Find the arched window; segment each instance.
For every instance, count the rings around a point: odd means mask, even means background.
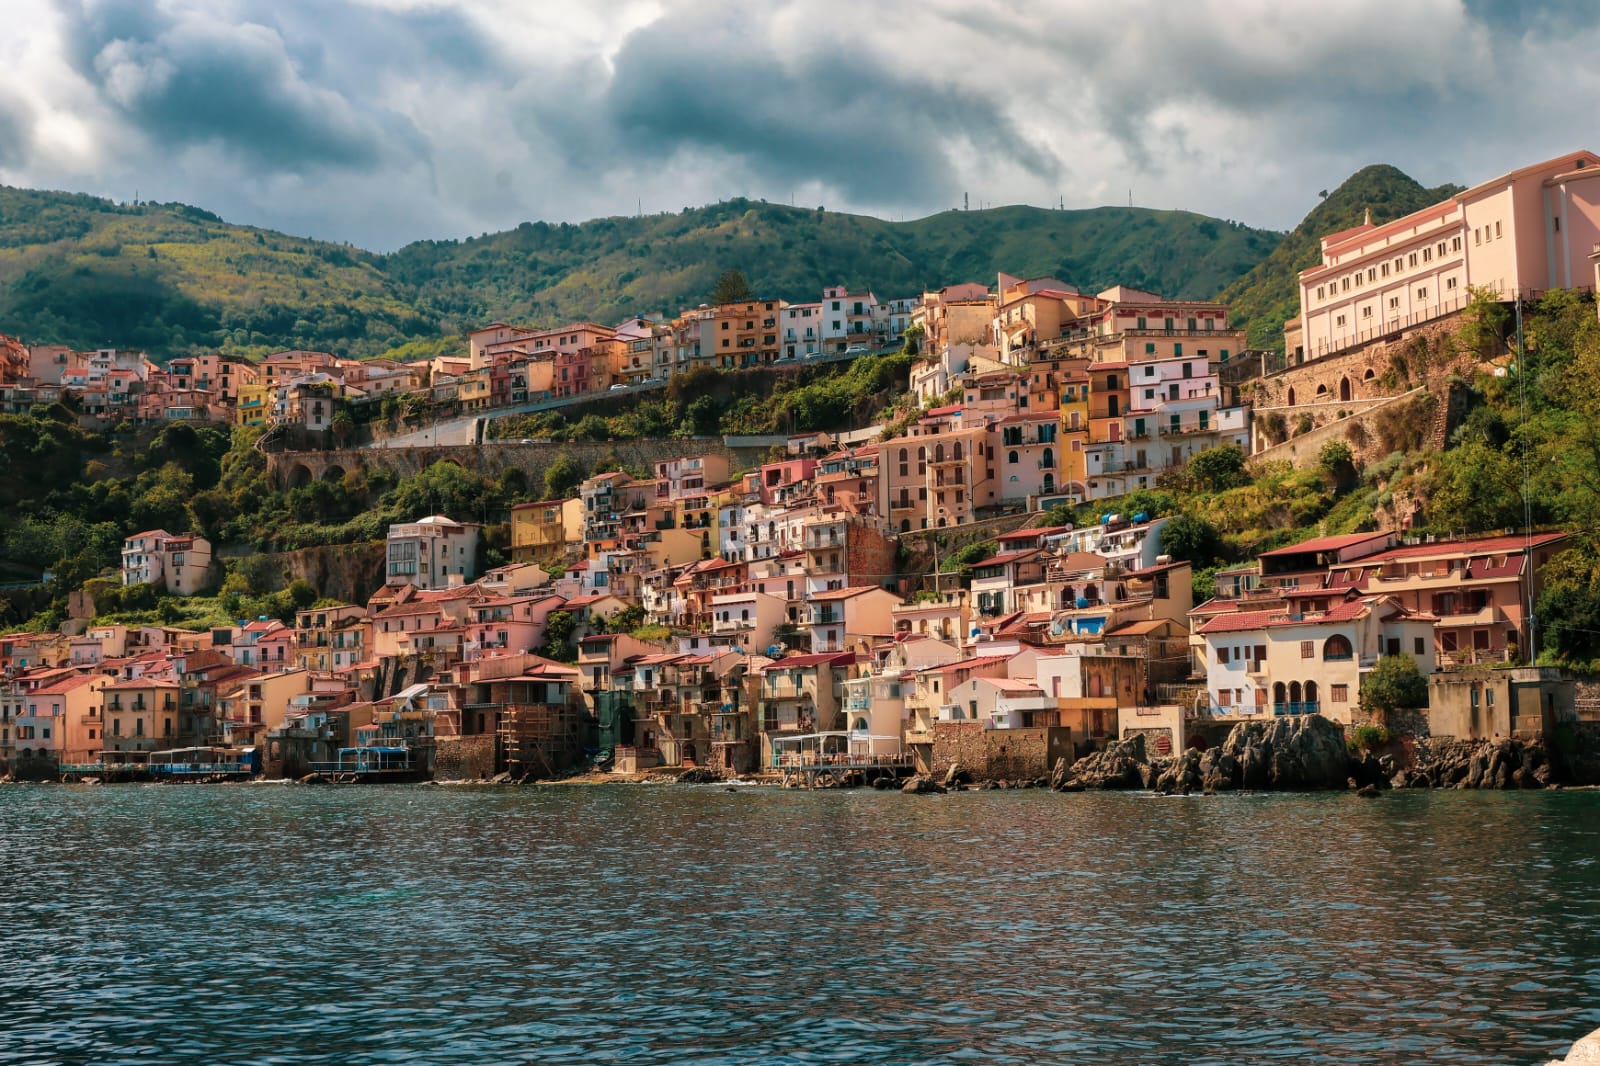
[[[1286,402],[1288,406],[1294,406],[1296,402],[1295,391],[1292,387],[1288,389],[1287,394]]]
[[[1013,450],[1008,453],[1008,462],[1011,464],[1017,464],[1019,461],[1019,452]]]
[[[1339,397],[1341,401],[1350,401],[1352,392],[1351,384],[1348,377],[1342,377],[1339,386]]]
[[[955,442],[952,446],[952,460],[958,462],[963,459],[962,447],[960,442]]]
[[[1307,704],[1315,704],[1318,700],[1318,685],[1314,680],[1305,682],[1304,699]]]
[[[1287,698],[1287,691],[1284,682],[1276,682],[1273,687],[1273,702],[1277,704],[1281,704],[1285,702]]]
[[[945,456],[942,442],[938,444],[937,443],[934,454],[934,461],[937,463],[943,463]]]
[[[1302,688],[1300,682],[1294,681],[1289,684],[1289,698],[1291,703],[1299,703],[1302,699]]]
[[[1345,661],[1353,659],[1353,649],[1350,641],[1343,635],[1335,634],[1326,640],[1323,647],[1323,660],[1328,661]]]
[[[1043,450],[1042,457],[1042,466],[1046,469],[1053,469],[1054,465],[1053,449],[1048,447]]]

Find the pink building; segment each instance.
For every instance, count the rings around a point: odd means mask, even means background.
[[[1594,284],[1589,257],[1600,236],[1600,156],[1585,150],[1529,166],[1487,181],[1432,206],[1380,226],[1368,223],[1321,238],[1322,264],[1300,272],[1300,325],[1286,327],[1286,346],[1292,360],[1317,358],[1462,309],[1474,287],[1489,290],[1506,299],[1554,288],[1589,288]]]

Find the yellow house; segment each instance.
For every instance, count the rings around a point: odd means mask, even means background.
[[[571,500],[545,500],[518,504],[511,507],[511,542],[513,562],[526,563],[554,561],[563,555],[568,538],[568,515],[570,511],[581,527],[581,501],[575,498]]]
[[[151,751],[174,746],[178,715],[179,685],[173,679],[145,677],[118,681],[108,685],[102,691],[105,726],[103,737],[105,749],[119,751]]]
[[[235,426],[266,426],[271,420],[272,397],[275,389],[271,384],[262,382],[252,382],[247,384],[241,381],[237,389],[237,397],[235,409]]]
[[[1089,435],[1090,379],[1082,364],[1063,369],[1060,377],[1061,475],[1061,490],[1082,500],[1087,497],[1087,468],[1086,451]]]
[[[283,725],[292,698],[310,691],[309,673],[304,669],[298,668],[278,673],[264,674],[247,678],[240,687],[222,697],[220,701],[223,716],[239,730],[254,734]]]

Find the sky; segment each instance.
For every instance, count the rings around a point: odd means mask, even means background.
[[[463,238],[539,219],[552,222],[675,210],[738,196],[908,219],[968,203],[1179,208],[1274,229],[1291,229],[1327,190],[1367,163],[1390,162],[1426,185],[1469,184],[1594,143],[1600,27],[1589,0],[1119,0],[1115,3],[990,0],[52,0],[0,1],[0,184],[195,204],[233,221],[387,251],[417,239]]]

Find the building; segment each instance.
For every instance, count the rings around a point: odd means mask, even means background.
[[[415,522],[389,526],[387,541],[386,585],[393,586],[413,585],[422,590],[436,590],[466,583],[476,576],[478,547],[481,531],[480,524],[456,522],[442,515],[433,515]]]
[[[1413,658],[1423,674],[1433,673],[1435,661],[1432,645],[1433,616],[1409,611],[1391,596],[1375,595],[1345,601],[1324,612],[1242,611],[1218,616],[1204,623],[1198,631],[1205,645],[1207,691],[1212,714],[1221,717],[1318,713],[1346,724],[1356,721],[1361,682],[1383,655],[1404,655]]]
[[[191,595],[201,591],[207,586],[212,557],[212,546],[206,538],[190,533],[176,535],[157,529],[135,534],[125,539],[121,554],[123,585],[154,584],[175,595]]]
[[[1555,288],[1588,288],[1594,283],[1589,258],[1600,237],[1600,157],[1586,149],[1527,166],[1479,184],[1438,203],[1382,225],[1365,223],[1321,238],[1321,262],[1299,273],[1300,316],[1295,328],[1286,328],[1286,349],[1292,363],[1321,357],[1463,309],[1476,289],[1488,291],[1503,301]]]
[[[577,500],[543,500],[513,505],[511,509],[511,545],[513,563],[554,562],[564,554],[567,539],[566,518],[568,506]]]

